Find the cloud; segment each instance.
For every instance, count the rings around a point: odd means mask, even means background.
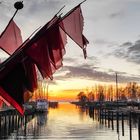
[[[118,47],[118,48],[113,51],[112,55],[116,56],[117,57],[125,59],[129,62],[134,62],[132,63],[140,64],[140,40],[136,40],[138,41],[135,41],[135,43],[130,42],[126,42],[119,46]]]
[[[118,43],[114,41],[108,41],[107,39],[99,38],[95,40],[94,43],[95,44],[103,46],[101,47],[107,47],[105,46],[110,47],[111,47],[111,48],[117,45],[118,45]]]
[[[65,63],[77,63],[77,59],[69,57],[65,57],[67,58],[64,58]]]
[[[134,45],[130,46],[128,50],[129,53],[139,53],[140,49],[140,40],[137,40]]]
[[[98,70],[98,68],[92,66],[92,65],[86,64],[88,65],[74,66],[64,66],[64,69],[63,70],[67,71],[63,76],[59,76],[61,75],[55,77],[54,75],[54,79],[57,81],[58,80],[64,80],[62,81],[69,80],[75,78],[90,80],[96,81],[107,82],[115,82],[115,73],[116,71],[112,70],[107,71],[109,72],[103,72]],[[132,81],[140,82],[140,79],[138,75],[129,75],[125,72],[121,72],[117,71],[118,75],[118,80],[120,83],[124,83]]]
[[[71,65],[69,66],[74,65],[79,66],[83,65],[87,66],[88,64],[93,66],[94,67],[98,68],[97,67],[96,65],[100,64],[100,62],[98,58],[97,57],[88,55],[86,59],[83,58],[83,54],[81,55],[80,55],[76,57],[64,57],[63,63],[65,67],[66,64],[67,65]],[[63,67],[64,70],[66,68],[64,67]]]
[[[130,42],[126,42],[121,45],[123,47],[127,47],[128,45],[128,47],[134,45]]]
[[[122,18],[124,16],[124,12],[122,11],[118,11],[120,12],[114,12],[110,14],[109,15],[110,20],[111,19]]]
[[[57,81],[55,79],[53,80],[49,80],[49,84],[52,85],[58,85]]]
[[[109,44],[111,42],[104,40],[106,39],[97,39],[93,42],[100,45],[100,44],[103,45],[101,44],[105,45],[103,44]]]

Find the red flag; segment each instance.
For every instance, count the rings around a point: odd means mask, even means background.
[[[60,68],[62,65],[63,57],[65,53],[66,36],[66,35],[62,29],[58,26],[54,26],[56,27],[51,29],[47,32],[46,31],[46,35],[48,46],[50,58],[52,63],[54,64],[55,68],[56,69]]]
[[[43,36],[40,36],[40,37],[31,47],[27,49],[27,55],[34,61],[37,66],[43,77],[44,78],[48,78],[52,79],[53,78],[52,76],[55,71],[61,67],[62,67],[63,56],[65,53],[66,35],[62,29],[57,25],[54,26],[56,27],[52,27],[43,34]]]
[[[79,7],[75,7],[77,8],[75,9],[67,16],[61,21],[63,22],[60,22],[60,27],[74,40],[82,49],[83,47],[83,41],[82,37],[83,27],[83,17],[82,15],[80,6],[77,6]]]
[[[83,49],[84,49],[84,53],[85,51],[85,45],[89,44],[88,43],[88,40],[84,37],[82,33],[83,33],[83,19],[82,12],[80,6],[80,5],[76,7],[72,10],[71,10],[69,14],[65,16],[63,20],[59,23],[60,27],[67,33],[70,38],[74,41]]]
[[[29,48],[28,48],[27,52],[26,52],[28,56],[32,59],[37,66],[43,77],[44,78],[48,78],[48,77],[52,79],[52,71],[50,61],[48,50],[48,46],[47,41],[45,36],[44,36],[41,38],[36,42]]]
[[[86,59],[87,58],[87,54],[86,47],[89,42],[83,34],[82,39],[83,37],[83,43],[85,47],[83,49],[84,58]]]
[[[3,34],[0,38],[0,48],[1,48],[9,54],[13,54],[16,49],[22,44],[22,41],[21,32],[19,28],[13,20],[12,20],[7,28]]]
[[[34,41],[32,46],[29,48],[28,48],[26,52],[29,57],[34,61],[37,66],[43,77],[44,78],[48,78],[53,79],[52,75],[56,70],[57,69],[62,66],[62,58],[65,52],[64,46],[66,41],[65,40],[64,35],[64,31],[62,34],[62,32],[60,33],[58,24],[57,23],[59,20],[59,18],[55,16],[52,20],[47,23],[35,36],[36,40]],[[63,40],[62,38],[63,35]]]
[[[34,63],[26,56],[26,58],[23,52],[22,52],[20,53],[14,57],[11,56],[11,60],[10,57],[7,62],[4,66],[5,66],[2,70],[1,68],[0,79],[0,95],[14,107],[23,115],[24,111],[23,105],[24,101],[25,94],[26,94],[28,90],[32,92],[36,88],[37,84],[37,78],[36,76]],[[2,63],[1,66],[3,65]]]
[[[3,104],[3,102],[1,96],[0,97],[0,110],[2,108]]]
[[[7,101],[14,107],[23,115],[24,113],[24,111],[22,107],[10,96],[9,95],[0,85],[0,92],[1,96],[5,98],[6,102]]]
[[[25,73],[26,79],[25,77],[26,81],[25,79],[25,84],[26,86],[25,85],[26,89],[27,89],[31,92],[33,92],[36,88],[37,90],[37,85],[38,87],[37,82],[37,77],[35,65],[32,60],[30,60],[29,58],[24,61],[22,63],[24,67]]]
[[[0,97],[0,109],[2,106],[4,102],[7,106],[10,106],[9,102],[7,102],[1,95]]]
[[[88,46],[86,45],[90,43],[89,42],[85,36],[83,35],[82,34],[83,42],[84,46]]]
[[[24,110],[22,105],[24,102],[24,92],[26,91],[26,87],[25,84],[26,78],[25,69],[22,63],[17,63],[7,74],[3,76],[3,77],[0,81],[0,95],[4,98],[22,114],[24,113]],[[14,61],[16,61],[15,59]]]
[[[45,25],[41,30],[37,32],[31,40],[24,44],[22,48],[17,51],[5,62],[1,64],[0,69],[0,95],[3,97],[12,105],[22,114],[24,112],[22,104],[24,103],[24,99],[29,98],[28,94],[24,94],[28,91],[26,90],[33,91],[37,84],[36,83],[36,76],[34,64],[35,63],[40,71],[44,79],[45,78],[52,78],[53,73],[60,67],[62,66],[63,55],[65,54],[66,34],[64,33],[67,33],[84,51],[86,57],[86,53],[84,45],[88,43],[87,39],[82,35],[83,27],[83,18],[81,12],[80,6],[78,7],[77,7],[73,10],[64,18],[63,19],[59,25],[58,22],[60,21],[59,18],[55,16],[52,20]],[[5,40],[9,37],[7,32],[8,28],[12,28],[10,25],[9,26],[4,34],[1,39]],[[59,28],[60,25],[62,29]],[[30,60],[29,62],[26,60]],[[12,44],[13,42],[10,45]]]

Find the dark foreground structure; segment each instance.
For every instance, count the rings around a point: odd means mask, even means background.
[[[37,79],[38,81],[37,75],[37,71],[39,71],[43,78],[49,79],[47,78],[53,79],[53,75],[59,68],[63,66],[63,57],[66,53],[65,49],[67,41],[67,36],[69,36],[83,51],[85,59],[87,56],[86,51],[86,47],[89,42],[83,34],[83,19],[81,7],[82,2],[72,9],[67,13],[63,16],[59,14],[62,9],[52,17],[52,19],[48,22],[32,36],[32,35],[20,45],[14,44],[16,42],[21,42],[21,35],[19,29],[13,20],[13,17],[10,21],[8,25],[0,37],[0,47],[4,50],[11,55],[7,60],[0,64],[0,95],[15,108],[19,111],[20,114],[24,115],[24,110],[23,105],[30,97],[30,92],[33,93],[38,86]],[[15,47],[15,50],[11,50],[11,45]],[[12,35],[16,32],[16,37]],[[16,29],[16,31],[12,29]]]

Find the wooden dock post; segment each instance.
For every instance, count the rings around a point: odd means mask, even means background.
[[[15,111],[13,111],[12,114],[12,125],[15,130]]]
[[[0,140],[2,136],[2,118],[0,113]]]
[[[17,130],[17,119],[18,117],[16,109],[14,113],[14,118],[15,130]]]
[[[5,117],[4,124],[4,129],[7,130],[7,115],[8,114],[4,113],[4,119]]]
[[[112,124],[112,130],[114,130],[114,117],[113,119],[114,115],[113,111],[112,110],[112,118],[111,116]]]
[[[17,125],[17,130],[19,128],[20,124],[20,116],[18,116]]]
[[[0,115],[0,132],[1,130],[1,125],[2,121],[1,123],[2,119],[1,114]]]
[[[108,109],[108,128],[110,128],[110,111]]]
[[[100,109],[98,109],[98,117],[97,115],[98,119],[98,123],[100,120]]]
[[[138,139],[140,140],[140,117],[138,117]]]
[[[104,124],[104,109],[102,109],[102,116],[101,120],[102,118],[101,123]]]
[[[119,113],[117,109],[116,115],[117,119],[116,118],[117,124],[117,133],[119,133]]]
[[[105,127],[106,125],[106,121],[107,117],[106,112],[106,108],[105,111]]]
[[[124,136],[124,115],[122,111],[122,136]]]
[[[99,121],[101,124],[102,115],[101,108],[101,106],[99,110],[100,112],[100,116],[99,114],[100,118],[99,116]]]
[[[27,118],[28,120],[27,115],[25,115],[24,118],[24,134],[26,137],[27,131],[27,120],[28,122]]]
[[[7,115],[8,119],[8,134],[9,134],[11,127],[11,111],[9,111]]]
[[[94,119],[94,114],[95,116],[94,112],[95,114],[94,108],[93,106],[93,121]]]
[[[129,117],[129,127],[130,133],[129,131],[130,135],[130,140],[132,140],[132,130],[131,117],[131,112],[130,110]]]

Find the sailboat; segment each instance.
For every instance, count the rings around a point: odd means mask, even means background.
[[[48,85],[50,84],[47,84],[47,97],[46,94],[46,86],[42,85],[43,83],[42,81],[41,84],[41,89],[39,89],[39,94],[41,90],[41,95],[43,95],[43,97],[40,96],[38,100],[37,98],[36,105],[36,111],[39,112],[47,112],[49,107],[48,96]]]

